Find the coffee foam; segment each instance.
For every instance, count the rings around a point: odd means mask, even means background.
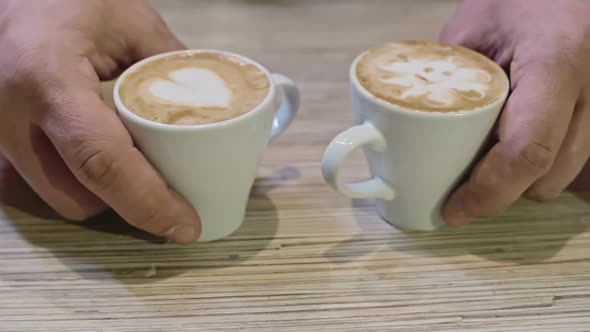
[[[130,110],[140,116],[152,121],[169,124],[197,125],[219,122],[239,116],[252,110],[262,102],[268,94],[270,83],[266,74],[256,66],[231,56],[210,52],[188,52],[163,57],[139,66],[126,76],[119,89],[122,102]]]
[[[157,79],[152,81],[149,86],[152,96],[180,105],[199,107],[220,107],[225,108],[229,107],[232,95],[231,91],[226,85],[222,78],[213,72],[207,69],[193,68],[184,68],[170,73],[170,80]]]
[[[407,41],[396,43],[390,43],[373,48],[363,55],[356,66],[356,76],[363,87],[376,97],[392,104],[419,111],[447,112],[472,110],[492,103],[501,97],[508,88],[509,83],[505,73],[497,64],[479,53],[460,47],[424,41]]]

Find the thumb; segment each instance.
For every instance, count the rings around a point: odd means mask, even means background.
[[[50,73],[46,79],[52,82],[60,82],[50,86],[45,86],[43,94],[44,109],[38,112],[35,122],[42,129],[69,170],[80,183],[103,202],[112,208],[131,225],[156,235],[165,237],[179,243],[188,244],[200,236],[200,219],[194,208],[179,195],[171,189],[149,162],[134,145],[131,137],[117,115],[106,106],[100,96],[98,77],[90,78],[87,73],[93,70],[89,61],[67,58],[59,58],[65,63],[84,63],[83,67],[72,70],[64,65],[56,66],[58,74]]]
[[[107,108],[95,91],[77,87],[67,87],[54,101],[41,124],[43,129],[75,177],[88,189],[112,208],[130,224],[153,234],[166,237],[179,243],[187,244],[198,238],[200,233],[200,220],[193,208],[178,194],[171,189],[146,159],[135,147],[125,128],[116,115]]]

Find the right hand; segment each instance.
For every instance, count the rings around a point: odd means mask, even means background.
[[[0,151],[41,198],[68,220],[85,220],[110,206],[130,224],[156,235],[184,244],[194,241],[200,234],[200,220],[193,208],[168,186],[133,144],[131,137],[114,112],[101,99],[100,80],[112,80],[125,68],[133,63],[151,55],[184,48],[171,32],[156,11],[143,0],[69,0],[47,1],[25,0],[0,0],[0,124]]]
[[[495,60],[509,72],[511,80],[511,93],[500,116],[496,143],[476,165],[468,180],[457,189],[449,198],[444,209],[445,219],[449,225],[461,226],[477,218],[491,216],[507,208],[522,196],[540,201],[547,201],[556,198],[580,173],[590,156],[590,37],[590,0],[561,0],[533,2],[529,0],[502,1],[498,0],[466,0],[459,7],[441,33],[442,41],[452,44],[459,44],[476,50]]]

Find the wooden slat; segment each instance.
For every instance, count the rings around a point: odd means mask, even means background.
[[[323,150],[332,137],[352,123],[347,84],[347,69],[354,56],[367,47],[383,41],[416,38],[433,39],[457,2],[450,0],[399,1],[387,0],[218,0],[214,1],[162,0],[152,1],[172,27],[190,47],[225,49],[253,57],[273,70],[283,72],[299,82],[303,96],[301,115],[283,138],[267,150],[252,194],[245,225],[226,241],[182,247],[153,238],[126,226],[118,217],[108,213],[81,225],[50,218],[39,218],[12,205],[35,207],[35,213],[50,216],[48,208],[35,203],[34,196],[18,181],[1,196],[9,200],[0,209],[0,331],[218,331],[234,329],[265,331],[531,331],[589,331],[590,327],[590,209],[585,194],[564,194],[555,202],[543,205],[522,201],[500,215],[460,229],[446,229],[432,233],[404,234],[379,219],[371,200],[348,200],[331,191],[322,180],[319,163]],[[353,178],[368,174],[361,155],[356,155],[347,166],[346,174]],[[108,102],[111,82],[103,86]]]

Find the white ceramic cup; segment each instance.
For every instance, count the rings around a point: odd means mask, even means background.
[[[342,132],[332,141],[325,152],[322,163],[324,177],[328,184],[343,194],[352,198],[376,198],[378,212],[389,223],[403,230],[431,231],[445,224],[441,214],[441,208],[446,197],[470,167],[482,149],[502,108],[508,94],[508,86],[501,97],[496,102],[474,110],[459,112],[424,112],[405,109],[377,98],[368,91],[360,84],[356,75],[356,66],[363,53],[353,63],[350,69],[350,76],[353,112],[358,125]],[[373,178],[361,183],[346,183],[340,179],[340,169],[349,154],[359,147],[363,147]]]
[[[179,192],[197,211],[202,221],[202,233],[197,241],[213,241],[227,236],[239,228],[244,218],[250,191],[256,176],[256,170],[266,145],[285,131],[295,116],[299,106],[299,92],[296,85],[291,79],[279,74],[272,74],[257,62],[239,55],[217,50],[190,50],[165,53],[148,58],[133,65],[122,74],[115,85],[113,94],[117,112],[130,133],[136,145],[172,188]],[[201,125],[173,125],[154,122],[141,117],[130,111],[122,102],[119,93],[119,88],[129,73],[140,69],[142,65],[160,58],[186,52],[213,52],[234,57],[246,63],[254,64],[267,75],[270,82],[268,95],[254,110],[232,119],[217,123]]]

